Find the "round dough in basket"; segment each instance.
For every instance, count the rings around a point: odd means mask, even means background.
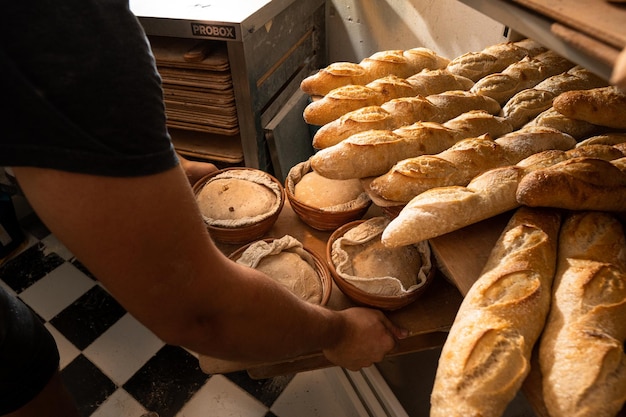
[[[359,179],[340,180],[327,178],[314,171],[310,171],[304,175],[301,179],[295,186],[295,191],[294,195],[296,199],[303,204],[320,209],[344,204],[357,199],[363,192],[363,188]]]

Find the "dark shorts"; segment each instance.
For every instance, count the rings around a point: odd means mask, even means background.
[[[27,306],[0,287],[0,416],[20,408],[34,398],[47,384],[59,366],[59,353],[55,342],[52,336],[43,325],[41,321]]]

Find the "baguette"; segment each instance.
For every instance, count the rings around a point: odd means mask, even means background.
[[[473,110],[483,110],[495,115],[501,112],[501,106],[493,99],[476,95],[465,91],[454,90],[425,97],[418,96],[393,99],[379,106],[364,108],[350,112],[335,120],[321,127],[314,136],[313,141],[314,148],[321,149],[334,145],[354,134],[368,130],[391,130],[420,121],[426,121],[442,123]]]
[[[501,72],[487,75],[476,82],[469,91],[477,94],[489,96],[503,105],[512,97],[517,93],[525,89],[533,87],[548,77],[556,75],[571,69],[574,65],[571,61],[563,58],[551,51],[547,51],[537,56],[533,57],[528,56],[519,61],[513,63],[507,67]]]
[[[567,160],[546,168],[534,171],[525,176],[520,182],[516,194],[516,198],[519,204],[534,207],[550,207],[573,210],[589,210],[621,212],[626,210],[626,174],[610,161],[596,158],[579,157]]]
[[[557,211],[526,208],[522,207],[514,213],[492,250],[485,266],[477,280],[466,294],[441,352],[431,398],[430,417],[500,417],[516,394],[529,372],[532,350],[540,335],[549,311],[552,282],[556,265],[558,233],[560,224],[560,216]]]
[[[577,143],[577,147],[583,146],[591,144],[598,144],[615,145],[619,144],[626,143],[626,133],[620,132],[610,132],[612,133],[607,133],[595,135],[588,138]]]
[[[365,85],[349,85],[337,88],[331,91],[321,99],[309,103],[305,108],[303,114],[304,119],[308,124],[315,125],[323,125],[337,119],[348,112],[364,107],[369,106],[380,105],[394,98],[409,97],[418,95],[418,89],[404,79],[393,76],[389,76],[377,79]]]
[[[510,120],[515,129],[521,127],[530,121],[542,112],[553,106],[553,102],[556,97],[564,92],[574,90],[596,88],[607,84],[604,80],[587,70],[578,66],[576,66],[568,71],[545,79],[534,87],[520,91],[513,96],[502,108],[502,115]]]
[[[526,127],[533,126],[541,126],[553,128],[568,134],[578,140],[585,138],[599,131],[598,126],[582,120],[576,120],[565,116],[554,109],[554,107],[550,107],[550,108],[542,112],[524,126]]]
[[[553,104],[554,108],[560,113],[570,118],[585,121],[597,125],[619,129],[626,129],[626,93],[618,88],[613,86],[595,88],[584,90],[576,90],[564,92],[555,98]]]
[[[553,417],[615,417],[626,402],[626,356],[623,351],[626,337],[626,246],[622,224],[607,212],[574,212],[565,218],[559,235],[557,264],[550,312],[539,345],[539,361],[542,377],[543,395],[548,413]]]
[[[417,89],[419,95],[426,96],[440,93],[451,90],[468,90],[474,85],[473,81],[465,77],[451,73],[451,72],[445,69],[440,69],[432,70],[426,69],[405,79]]]
[[[401,78],[406,78],[425,69],[435,69],[444,68],[450,60],[437,54],[429,49],[420,47],[404,51],[398,50],[383,51],[377,52],[359,63],[339,62],[333,63],[303,80],[300,85],[302,91],[312,96],[324,96],[334,89],[348,85],[365,85],[377,79],[390,75],[394,75]]]
[[[487,132],[497,136],[510,132],[511,128],[506,119],[495,116],[483,111],[472,111],[464,114],[443,124],[432,122],[419,122],[394,130],[371,130],[358,133],[333,146],[321,150],[310,158],[312,168],[321,175],[333,179],[364,178],[384,174],[398,161],[415,156],[442,152],[461,140]]]
[[[407,245],[436,237],[462,228],[513,209],[519,207],[516,197],[517,188],[522,178],[532,171],[550,166],[573,157],[582,148],[575,148],[567,151],[551,150],[534,154],[515,165],[491,169],[476,177],[466,186],[450,186],[430,189],[414,197],[386,227],[381,238],[384,245],[391,247]],[[614,153],[606,151],[605,145],[591,145],[584,147],[587,155],[592,155],[595,149],[598,157],[613,160]]]
[[[475,52],[469,52],[451,60],[446,67],[452,73],[466,77],[475,82],[489,74],[495,73],[503,70],[511,64],[520,60],[529,55],[529,50],[517,45],[512,42],[503,42],[485,48],[481,51]]]
[[[472,138],[461,140],[451,147],[436,155],[424,155],[405,159],[397,163],[386,173],[374,179],[369,185],[370,191],[385,200],[406,203],[419,194],[432,188],[450,186],[465,186],[476,176],[492,168],[515,164],[535,153],[551,149],[567,150],[573,148],[576,142],[572,137],[556,130],[544,128],[539,128],[531,130],[512,132],[494,140],[489,137]]]

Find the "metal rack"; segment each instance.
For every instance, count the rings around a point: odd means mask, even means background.
[[[184,1],[162,0],[130,0],[130,7],[139,20],[148,36],[218,40],[226,43],[236,101],[239,129],[239,136],[234,139],[241,148],[245,166],[271,171],[271,160],[263,130],[265,122],[273,118],[299,87],[299,82],[326,61],[325,51],[324,0],[249,0],[233,5],[232,1],[224,0]],[[212,144],[209,140],[205,146],[220,147],[219,140]]]

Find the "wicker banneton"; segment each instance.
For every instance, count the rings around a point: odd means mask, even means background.
[[[365,192],[356,200],[350,202],[340,209],[335,208],[321,209],[303,203],[297,200],[295,196],[295,187],[302,177],[311,170],[309,160],[296,165],[290,169],[289,173],[285,181],[285,191],[290,204],[293,210],[302,221],[316,230],[327,231],[335,230],[340,226],[363,217],[371,205],[371,201]]]
[[[422,295],[435,277],[436,273],[436,269],[433,258],[431,253],[431,267],[427,275],[425,283],[416,289],[398,296],[386,296],[367,292],[347,281],[338,273],[332,259],[332,251],[333,243],[348,231],[364,222],[366,220],[358,220],[345,224],[332,233],[327,243],[326,254],[328,266],[329,270],[334,281],[340,290],[350,299],[358,304],[390,311],[399,309],[412,303]]]
[[[321,301],[319,305],[324,306],[326,305],[330,299],[332,290],[332,280],[328,266],[323,258],[315,252],[303,246],[303,248],[312,258],[315,265],[314,267],[320,279],[322,287]],[[247,249],[257,241],[253,241],[239,248],[229,255],[229,258],[234,261],[237,261],[245,251]],[[266,238],[262,241],[271,242],[277,238]]]
[[[205,176],[196,182],[193,187],[194,194],[197,196],[205,185],[210,181],[223,174],[232,174],[233,171],[248,171],[262,176],[272,183],[278,195],[279,201],[275,211],[262,218],[257,221],[236,227],[231,227],[212,224],[205,219],[205,224],[212,238],[219,242],[229,244],[244,244],[261,238],[270,230],[278,218],[284,205],[285,197],[284,187],[275,177],[263,171],[257,169],[244,167],[232,167],[219,170]],[[249,197],[253,199],[254,195]]]

